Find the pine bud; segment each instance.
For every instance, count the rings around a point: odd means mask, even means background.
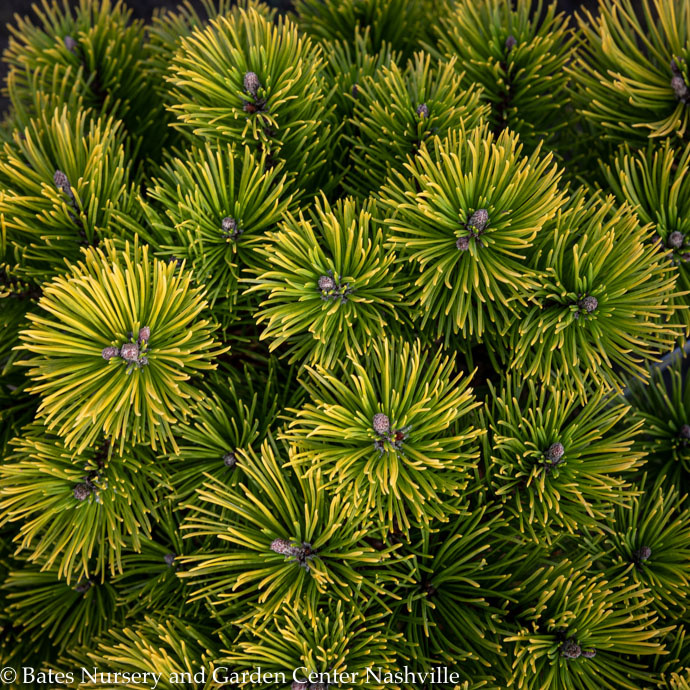
[[[680,436],[685,439],[690,439],[690,425],[686,424],[683,424],[680,429]]]
[[[261,88],[261,84],[257,75],[253,72],[247,72],[244,76],[243,82],[244,90],[252,96],[256,97],[259,88]]]
[[[118,356],[120,352],[118,348],[113,346],[109,346],[102,350],[102,356],[105,360],[109,360],[114,357]]]
[[[678,231],[673,231],[668,235],[667,241],[668,247],[672,248],[677,249],[683,246],[685,239],[684,234]]]
[[[290,542],[284,539],[278,538],[272,542],[270,547],[272,551],[278,554],[286,556],[293,556],[295,553],[295,549]]]
[[[598,301],[595,297],[591,296],[586,296],[578,302],[578,307],[582,310],[588,313],[592,313],[597,309],[598,305]]]
[[[461,251],[468,251],[470,244],[470,237],[466,236],[457,239],[456,244],[457,249]]]
[[[172,553],[169,553],[164,556],[164,560],[167,565],[171,567],[172,567],[173,564],[176,557],[176,555]]]
[[[359,93],[358,84],[356,83],[354,83],[351,89],[351,95],[355,98],[357,98]]]
[[[79,593],[84,593],[88,591],[92,585],[91,581],[87,579],[82,579],[84,580],[80,580],[74,588],[75,591]]]
[[[234,452],[229,452],[223,456],[223,461],[225,466],[230,467],[234,467],[237,461]]]
[[[56,170],[54,174],[53,179],[55,186],[63,191],[70,193],[71,191],[71,186],[68,178],[65,173],[60,170]]]
[[[561,655],[569,659],[576,659],[580,657],[582,652],[580,647],[574,638],[569,638],[561,647]]]
[[[148,341],[150,338],[150,328],[147,326],[143,326],[145,327],[140,328],[138,337],[140,342]]]
[[[582,650],[582,656],[589,659],[594,658],[596,655],[596,649],[592,648],[593,649],[586,650]]]
[[[64,36],[64,45],[71,53],[76,54],[77,43],[70,35]]]
[[[127,343],[122,346],[120,352],[120,356],[127,361],[133,362],[139,360],[139,347],[137,343]]]
[[[683,77],[678,75],[671,78],[670,84],[674,92],[677,99],[682,102],[687,103],[690,99],[690,93]]]
[[[640,563],[641,563],[649,559],[652,554],[652,551],[650,547],[645,545],[639,548],[634,554],[635,560]]]
[[[308,690],[309,686],[307,683],[305,683],[297,681],[293,681],[292,685],[291,686],[291,690]]]
[[[484,230],[487,225],[489,221],[489,217],[487,209],[477,209],[472,215],[468,221],[466,226],[471,226],[475,228],[480,232]]]
[[[219,225],[223,228],[223,234],[227,237],[234,240],[242,234],[241,230],[237,230],[237,221],[229,216],[225,216]]]
[[[325,275],[321,275],[318,280],[318,286],[320,290],[324,292],[328,292],[336,289],[336,283],[332,276]]]
[[[426,104],[422,102],[416,109],[416,114],[421,117],[424,118],[428,118],[429,116],[429,110]]]
[[[552,444],[546,452],[545,456],[550,462],[554,463],[558,463],[564,455],[565,451],[564,446],[559,442],[557,442]]]
[[[80,501],[87,499],[92,492],[92,488],[89,484],[85,483],[80,483],[75,486],[73,490],[73,494],[76,499]]]
[[[507,53],[510,53],[513,48],[517,45],[517,41],[515,37],[513,35],[509,35],[506,39],[505,44],[505,48]]]
[[[372,425],[374,430],[377,434],[382,436],[388,434],[390,431],[390,421],[387,415],[382,413],[378,413],[373,416]]]
[[[282,539],[275,539],[270,548],[277,553],[290,557],[290,560],[294,560],[299,566],[309,570],[309,562],[316,556],[316,552],[312,550],[311,545],[305,542],[300,546],[294,545]]]

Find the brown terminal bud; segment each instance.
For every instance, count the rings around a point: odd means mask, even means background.
[[[667,243],[668,247],[672,248],[677,249],[683,246],[685,239],[684,234],[678,231],[673,231],[668,235],[667,239]]]
[[[577,303],[580,309],[588,313],[592,313],[597,309],[598,305],[598,301],[595,297],[591,296],[586,296]]]
[[[359,97],[358,96],[359,92],[358,84],[354,83],[352,86],[351,91],[351,95],[355,98]]]
[[[416,109],[416,114],[421,117],[424,118],[428,118],[429,116],[429,110],[426,104],[422,103],[423,104],[418,105]]]
[[[225,466],[230,467],[235,467],[237,460],[234,452],[229,452],[223,456],[223,461]]]
[[[586,650],[582,650],[582,656],[589,659],[594,658],[596,655],[596,649],[592,648],[593,649]]]
[[[168,566],[172,566],[176,557],[176,555],[172,553],[169,553],[164,556],[164,560],[165,562]]]
[[[505,48],[507,53],[510,53],[513,48],[517,45],[517,41],[515,37],[511,34],[506,38],[505,43]]]
[[[290,542],[286,540],[281,538],[277,538],[272,542],[270,546],[271,550],[278,554],[286,556],[293,556],[295,552],[295,549]]]
[[[467,222],[467,226],[471,226],[475,228],[479,232],[483,231],[486,227],[489,221],[489,217],[487,209],[479,209],[475,211]]]
[[[332,276],[325,275],[321,275],[318,280],[318,286],[320,290],[324,292],[328,292],[336,289],[336,283]]]
[[[649,559],[652,554],[652,551],[650,547],[645,545],[639,548],[634,554],[635,560],[641,563]]]
[[[387,415],[382,413],[378,413],[374,415],[372,422],[372,426],[374,430],[377,434],[382,436],[388,434],[390,431],[390,421]]]
[[[102,356],[105,360],[109,360],[119,355],[119,348],[112,346],[110,346],[102,349]]]
[[[683,424],[680,429],[680,436],[685,439],[690,439],[690,425],[686,424]]]
[[[64,45],[70,52],[74,54],[76,53],[77,45],[76,41],[69,35],[64,37]]]
[[[291,690],[308,690],[309,686],[308,683],[301,682],[297,681],[293,681],[293,682],[291,686]]]
[[[456,244],[457,249],[461,251],[468,251],[470,244],[470,237],[466,236],[457,239]]]
[[[84,593],[88,591],[92,585],[91,581],[87,579],[82,579],[84,580],[80,580],[74,588],[75,591],[79,593]]]
[[[670,84],[677,99],[682,102],[687,103],[690,101],[690,91],[687,86],[683,77],[679,75],[677,75],[671,78]]]
[[[73,494],[76,499],[80,501],[87,499],[92,492],[92,488],[89,484],[85,483],[80,483],[75,486],[73,490]]]
[[[144,341],[148,341],[150,338],[150,328],[147,326],[145,326],[139,329],[139,340],[143,342]]]
[[[247,72],[244,76],[243,82],[244,90],[252,96],[255,97],[257,94],[259,88],[261,88],[261,84],[257,75],[253,72]]]
[[[120,352],[120,356],[127,361],[137,361],[139,358],[139,347],[137,343],[126,343],[121,347]]]
[[[230,217],[226,217],[222,219],[221,224],[224,236],[229,239],[235,240],[243,233],[242,229],[238,227],[238,224],[234,218]]]
[[[65,173],[60,170],[56,170],[53,177],[53,181],[56,187],[64,191],[71,191],[71,186],[69,180]]]
[[[546,459],[554,463],[558,463],[562,458],[565,452],[564,446],[559,442],[554,442],[548,449],[545,454]]]
[[[565,641],[561,647],[561,655],[569,659],[576,659],[580,657],[582,652],[580,647],[577,643],[575,639],[571,638]]]

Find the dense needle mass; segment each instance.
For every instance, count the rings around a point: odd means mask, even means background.
[[[598,8],[569,15],[541,0],[297,0],[289,13],[264,0],[185,0],[142,21],[120,0],[42,0],[30,17],[15,17],[5,59],[10,107],[0,126],[0,669],[35,669],[26,685],[176,688],[246,687],[287,690],[451,688],[455,690],[688,690],[690,686],[690,508],[690,376],[683,352],[690,329],[690,0],[598,0]],[[90,672],[63,683],[55,675],[80,668]]]

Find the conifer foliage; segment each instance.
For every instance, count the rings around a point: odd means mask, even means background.
[[[43,285],[43,294],[37,306],[44,312],[28,315],[31,325],[21,333],[22,347],[31,355],[22,362],[33,385],[30,390],[40,395],[42,400],[38,415],[49,428],[56,428],[68,446],[80,452],[103,436],[122,449],[127,439],[156,447],[158,442],[174,442],[171,426],[177,418],[189,412],[190,402],[202,397],[188,381],[193,373],[215,368],[214,359],[223,349],[215,345],[212,335],[214,324],[204,317],[205,302],[200,288],[192,285],[192,274],[172,263],[150,258],[148,245],[126,246],[119,252],[113,242],[105,242],[105,249],[90,249],[84,253],[84,261],[70,267],[70,272]]]
[[[64,672],[95,667],[114,673],[161,673],[158,688],[409,689],[447,687],[457,690],[688,690],[690,686],[690,372],[684,354],[690,350],[690,0],[599,0],[597,9],[568,15],[538,0],[297,0],[284,12],[265,0],[186,0],[143,23],[122,0],[41,0],[29,16],[14,18],[6,51],[8,109],[0,128],[0,669],[25,666]],[[105,677],[90,687],[122,687]]]

